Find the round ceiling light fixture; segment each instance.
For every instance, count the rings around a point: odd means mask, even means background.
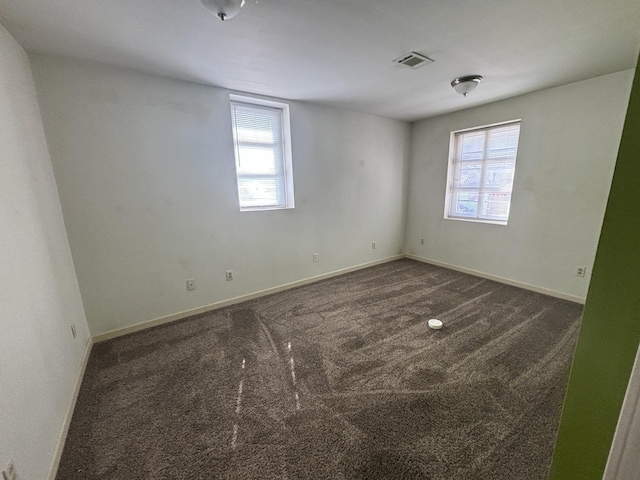
[[[451,84],[455,91],[466,97],[469,93],[475,89],[479,84],[482,81],[483,77],[479,75],[471,75],[457,78],[452,81]]]
[[[233,18],[245,4],[245,0],[201,0],[203,5],[208,9],[222,21]]]

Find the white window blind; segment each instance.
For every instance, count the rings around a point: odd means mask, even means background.
[[[285,129],[284,108],[275,106],[231,100],[231,107],[239,201],[241,210],[249,210],[291,208],[293,204],[290,165],[289,151],[285,144]]]
[[[506,224],[509,217],[510,207],[520,128],[520,121],[500,125],[452,133],[453,152],[449,167],[449,186],[447,193],[445,218],[464,219]]]

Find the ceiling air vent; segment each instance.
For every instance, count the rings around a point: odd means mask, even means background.
[[[419,54],[415,52],[411,52],[394,60],[392,62],[410,67],[414,69],[421,67],[429,63],[433,63],[433,60],[423,55]]]

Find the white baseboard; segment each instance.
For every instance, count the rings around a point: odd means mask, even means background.
[[[204,306],[180,312],[142,322],[128,326],[108,331],[104,333],[95,335],[93,337],[93,342],[97,343],[132,333],[168,323],[202,313],[206,311]]]
[[[296,287],[305,285],[322,280],[377,265],[405,258],[405,254],[398,254],[384,259],[366,263],[342,269],[311,277],[262,290],[252,293],[213,303],[207,305],[138,323],[130,326],[112,330],[104,333],[93,336],[93,342],[97,343],[160,325],[168,323],[194,315],[217,309],[290,289]]]
[[[540,293],[581,304],[585,304],[585,298],[548,289],[506,278],[471,269],[450,264],[431,259],[426,258],[411,254],[405,254],[406,258],[438,266],[484,278],[509,285]]]
[[[63,424],[54,452],[54,454],[47,478],[50,480],[55,480],[70,425],[84,375],[94,341],[93,343],[91,336],[88,340],[84,355],[82,361],[80,370],[78,373],[75,387],[69,404],[65,416]]]

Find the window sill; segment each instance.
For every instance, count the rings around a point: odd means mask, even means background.
[[[444,217],[445,220],[464,221],[462,222],[479,223],[490,224],[494,225],[507,226],[509,222],[505,221],[492,220],[478,219],[467,218],[455,217]]]
[[[294,209],[294,206],[281,206],[273,207],[270,206],[266,207],[254,207],[240,208],[240,212],[247,212],[266,211],[283,210],[287,210]]]

